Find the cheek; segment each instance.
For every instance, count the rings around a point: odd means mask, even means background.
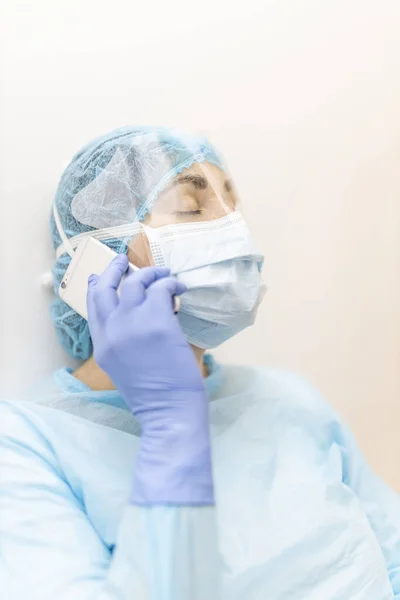
[[[154,262],[152,257],[148,240],[144,233],[140,233],[133,239],[129,242],[128,247],[128,258],[131,263],[140,268],[148,266],[153,266]]]

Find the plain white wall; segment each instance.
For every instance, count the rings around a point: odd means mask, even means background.
[[[216,352],[224,360],[275,365],[299,371],[314,382],[350,423],[374,467],[400,489],[400,408],[400,259],[399,254],[400,188],[400,3],[396,0],[249,0],[245,2],[205,0],[198,2],[71,0],[63,3],[50,0],[3,0],[1,19],[1,170],[1,392],[13,395],[67,361],[58,346],[46,311],[50,299],[37,280],[52,263],[47,221],[51,202],[62,168],[76,150],[94,136],[126,123],[169,124],[204,132],[222,149],[235,175],[253,231],[267,257],[267,277],[270,290],[256,326]]]

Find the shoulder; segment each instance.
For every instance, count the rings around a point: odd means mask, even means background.
[[[28,428],[41,421],[41,414],[43,407],[31,401],[9,400],[0,400],[0,432],[3,436],[11,432],[15,428],[19,429],[19,427]],[[13,428],[10,427],[12,424]]]
[[[2,400],[0,403],[0,436],[4,437],[16,435],[19,430],[29,428],[31,424],[30,421],[30,416],[32,413],[28,402],[18,401],[12,401]]]
[[[342,426],[340,418],[318,390],[305,378],[296,373],[279,369],[259,366],[230,365],[222,367],[225,395],[241,395],[248,402],[252,401],[267,410],[269,415],[286,422],[319,432],[329,430],[331,435],[337,437]]]
[[[51,441],[52,437],[51,432],[51,423],[47,420],[45,415],[46,409],[27,401],[0,401],[0,448],[13,454],[17,454],[21,457],[41,458],[54,465],[57,463],[56,454]],[[4,456],[0,451],[0,459]]]
[[[283,406],[292,406],[293,408],[332,414],[333,411],[320,392],[306,379],[297,373],[279,369],[260,366],[231,365],[221,367],[225,386],[229,386],[233,389],[252,392],[261,398],[272,400]]]

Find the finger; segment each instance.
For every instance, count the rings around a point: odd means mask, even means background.
[[[119,301],[117,292],[122,278],[128,267],[128,257],[124,254],[120,254],[114,258],[101,275],[98,280],[93,291],[94,300],[99,318],[105,319],[118,305]]]
[[[97,328],[97,316],[95,303],[94,298],[94,291],[98,282],[99,276],[94,274],[89,277],[88,281],[87,302],[87,306],[88,320],[89,328],[92,339],[95,337]]]
[[[157,310],[165,310],[172,313],[175,313],[175,307],[174,296],[179,296],[187,291],[186,286],[175,277],[169,277],[159,280],[154,283],[148,288],[147,293],[148,301],[153,303]]]
[[[104,287],[108,287],[117,290],[121,282],[122,277],[126,271],[128,267],[129,263],[127,255],[123,254],[118,254],[109,264],[101,275],[99,283]]]
[[[155,282],[169,276],[171,270],[164,268],[146,267],[136,271],[132,272],[126,277],[121,286],[120,295],[120,304],[123,309],[141,304],[146,299],[146,290]]]

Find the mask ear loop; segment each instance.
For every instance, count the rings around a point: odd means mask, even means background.
[[[73,239],[77,246],[82,239],[89,237],[95,237],[98,239],[105,239],[112,237],[110,233],[125,233],[126,236],[125,243],[127,243],[130,237],[129,232],[130,234],[144,229],[144,226],[140,223],[137,222],[127,226],[112,227],[83,234],[74,237]],[[55,221],[62,243],[57,249],[57,256],[60,256],[66,252],[73,258],[75,252],[74,248],[64,232],[57,209],[53,202],[53,213]],[[42,275],[41,280],[42,285],[48,288],[53,287],[53,277],[51,272],[47,272]],[[176,315],[179,311],[181,306],[181,301],[178,296],[174,296],[173,300],[174,312]]]
[[[61,224],[58,213],[54,207],[53,212],[55,220],[62,242],[58,247],[56,251],[56,257],[60,258],[66,251],[72,258],[75,252],[75,249],[79,246],[80,242],[90,237],[92,237],[100,241],[104,241],[113,238],[121,239],[125,243],[129,240],[132,235],[139,232],[142,228],[142,224],[138,222],[95,230],[78,234],[70,238],[67,238]]]
[[[62,241],[61,247],[62,247],[64,251],[63,253],[67,252],[71,258],[74,256],[75,251],[64,231],[61,222],[58,211],[56,207],[55,203],[53,203],[53,214],[54,218],[57,228],[59,234]],[[57,251],[58,254],[58,248]]]
[[[55,203],[53,203],[53,215],[58,232],[62,241],[62,243],[57,250],[62,249],[62,251],[60,255],[66,252],[70,255],[71,259],[75,252],[75,251],[70,242],[63,229],[57,208],[56,207]],[[51,271],[47,271],[40,276],[40,282],[43,287],[47,289],[53,289],[53,275]]]

